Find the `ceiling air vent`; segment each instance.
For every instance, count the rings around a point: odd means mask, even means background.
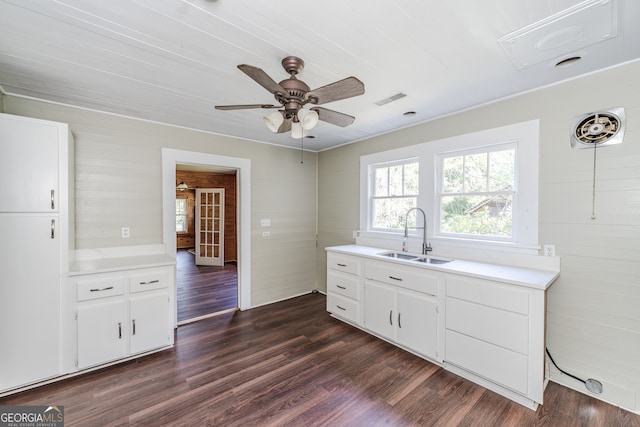
[[[579,148],[588,148],[596,146],[607,146],[621,143],[623,139],[625,128],[624,122],[625,118],[624,108],[620,107],[604,111],[590,113],[576,118],[573,126],[571,140],[571,146]]]
[[[400,92],[387,98],[381,100],[375,103],[376,105],[381,106],[392,102],[407,96],[406,95],[406,94]]]

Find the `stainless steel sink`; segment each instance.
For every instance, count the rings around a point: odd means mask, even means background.
[[[379,253],[378,255],[384,256],[397,259],[409,260],[413,260],[417,257],[414,255],[396,252],[385,252],[383,253]]]
[[[427,264],[443,264],[453,261],[450,259],[438,258],[421,256],[412,254],[408,254],[400,252],[383,252],[378,254],[378,255],[396,259],[405,260],[416,262],[419,262]]]
[[[443,264],[453,261],[450,259],[445,259],[429,257],[425,257],[423,258],[418,258],[412,259],[412,261],[424,263],[429,264]]]

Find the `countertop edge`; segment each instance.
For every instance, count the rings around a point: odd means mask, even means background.
[[[517,267],[507,265],[486,263],[474,261],[461,260],[457,259],[447,264],[432,265],[388,258],[377,255],[381,252],[390,252],[388,249],[356,245],[326,246],[325,251],[359,256],[400,265],[406,265],[418,268],[471,277],[486,279],[519,286],[542,290],[546,290],[559,278],[560,272],[556,271]]]

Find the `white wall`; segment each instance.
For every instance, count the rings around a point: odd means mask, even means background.
[[[75,137],[76,160],[76,249],[82,249],[142,245],[163,243],[162,212],[162,147],[251,159],[251,254],[252,306],[260,305],[315,290],[316,178],[317,154],[305,152],[304,163],[300,164],[300,152],[296,150],[109,115],[4,95],[3,106],[6,113],[46,119],[68,123]],[[262,238],[261,218],[271,218],[270,238]],[[120,231],[123,226],[130,227],[132,237],[122,240]]]
[[[515,97],[319,154],[318,202],[319,242],[317,255],[319,283],[326,283],[324,247],[353,242],[352,231],[358,229],[359,156],[367,154],[540,118],[540,168],[539,243],[554,244],[562,263],[561,276],[548,293],[547,318],[547,344],[556,361],[563,369],[580,377],[597,379],[604,384],[604,393],[598,397],[635,411],[640,411],[640,279],[640,78],[640,61],[624,66]],[[596,211],[597,218],[591,221],[593,151],[571,149],[569,135],[574,116],[617,106],[626,107],[627,130],[624,142],[620,145],[598,149]],[[586,391],[582,384],[551,369],[552,380]]]

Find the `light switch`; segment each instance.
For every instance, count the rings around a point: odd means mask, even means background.
[[[271,225],[271,220],[269,219],[261,219],[261,226],[264,227],[270,227]]]

